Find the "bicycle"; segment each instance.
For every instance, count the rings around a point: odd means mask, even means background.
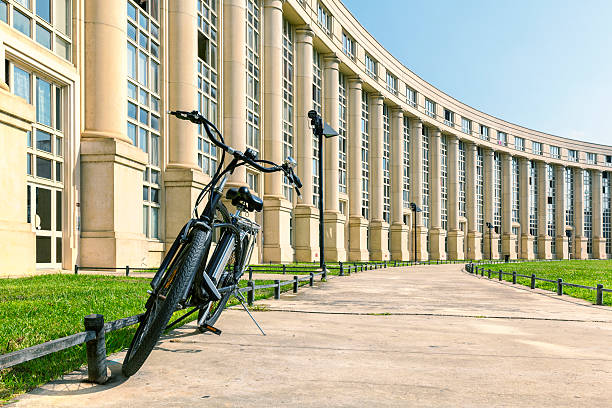
[[[122,371],[127,378],[137,372],[145,362],[163,332],[173,327],[197,311],[198,315],[197,323],[199,331],[220,335],[222,331],[214,327],[232,294],[244,305],[244,299],[238,290],[238,283],[246,269],[261,226],[241,214],[244,212],[260,212],[263,208],[263,201],[252,194],[246,186],[228,189],[225,196],[237,210],[231,214],[221,200],[223,191],[229,175],[239,166],[248,165],[264,173],[282,171],[300,196],[301,182],[294,172],[297,163],[289,156],[281,166],[264,159],[257,159],[257,153],[249,147],[244,153],[227,146],[220,131],[197,111],[171,111],[167,112],[182,120],[188,120],[203,127],[208,137],[222,152],[218,166],[211,180],[201,191],[196,200],[192,217],[181,230],[150,283],[149,297],[145,305],[145,313],[141,315],[138,327],[123,362]],[[168,325],[170,319],[175,310],[192,309]],[[218,233],[219,238],[213,253],[209,256],[214,233]],[[207,194],[208,201],[201,215],[198,215],[198,207]],[[223,169],[226,153],[233,157],[230,163]]]

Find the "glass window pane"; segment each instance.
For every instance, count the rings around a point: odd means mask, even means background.
[[[62,238],[60,237],[56,237],[56,263],[61,263],[62,261]]]
[[[151,170],[151,183],[156,184],[160,184],[160,172],[155,170]]]
[[[29,223],[31,222],[31,190],[32,188],[29,184],[27,187],[27,207],[26,222]]]
[[[159,91],[159,64],[153,61],[151,61],[151,84],[150,86],[153,92],[158,93]]]
[[[154,38],[159,38],[159,27],[156,25],[152,23],[151,25],[151,29],[150,31]]]
[[[50,231],[51,229],[51,190],[44,188],[36,187],[36,229]]]
[[[31,30],[30,19],[25,15],[13,7],[13,25],[16,29],[29,37],[31,34]]]
[[[132,39],[134,41],[136,41],[137,35],[137,30],[136,26],[135,26],[129,22],[127,24],[127,31],[128,37]]]
[[[36,236],[36,263],[51,263],[51,237],[47,236]]]
[[[50,13],[51,8],[50,5],[50,0],[36,0],[36,14],[40,17],[46,21],[50,23],[51,22]]]
[[[146,86],[147,86],[147,62],[148,58],[146,54],[141,51],[139,54],[138,69],[138,79],[140,83]]]
[[[139,45],[146,50],[148,49],[148,37],[145,33],[141,32],[139,36]]]
[[[130,118],[137,119],[137,108],[136,104],[132,103],[133,102],[128,102],[128,117]]]
[[[134,145],[136,145],[136,125],[133,124],[128,122],[127,127],[128,138],[131,140]]]
[[[43,27],[39,24],[36,24],[36,41],[40,44],[49,49],[51,49],[51,32]]]
[[[128,97],[134,99],[138,98],[137,97],[137,86],[132,83],[128,81]]]
[[[71,61],[71,47],[70,43],[69,43],[58,36],[56,34],[56,50],[55,50],[57,54],[69,61]]]
[[[141,89],[140,92],[140,103],[146,105],[148,105],[148,99],[149,95],[147,91],[143,89]]]
[[[51,84],[39,78],[37,80],[36,105],[36,118],[37,122],[51,127]]]
[[[63,177],[62,168],[62,163],[60,162],[56,162],[56,170],[55,177],[56,181],[61,182],[62,182]]]
[[[152,188],[151,191],[151,197],[150,201],[155,203],[159,203],[159,189]]]
[[[142,13],[140,13],[139,16],[139,24],[144,30],[148,30],[148,18]]]
[[[151,207],[151,237],[154,238],[159,238],[159,208],[153,207]]]
[[[63,113],[62,104],[62,92],[61,88],[56,87],[55,90],[55,127],[56,129],[61,131],[62,129],[62,111]]]
[[[139,134],[139,148],[145,152],[148,152],[148,134],[147,130],[141,128]]]
[[[131,78],[136,79],[136,48],[132,45],[128,43],[127,48],[127,60],[128,76]]]
[[[29,175],[33,175],[32,170],[32,161],[33,157],[32,154],[28,153],[27,156],[27,174]]]
[[[62,192],[60,191],[56,191],[56,231],[62,231]]]
[[[45,178],[51,180],[52,166],[52,162],[51,160],[36,156],[36,176],[38,177]]]
[[[151,115],[151,127],[156,130],[159,130],[159,119],[157,116],[153,115]]]
[[[27,131],[26,134],[26,141],[27,147],[32,147],[32,133],[31,131]]]
[[[128,2],[127,5],[127,15],[135,21],[137,12],[135,6]]]
[[[30,88],[31,84],[30,79],[30,74],[14,65],[13,76],[13,88],[14,94],[23,98],[29,103],[31,103],[31,93]]]
[[[143,201],[149,201],[149,197],[148,194],[149,188],[145,186],[143,188],[143,197],[142,195]]]
[[[54,25],[58,31],[68,36],[72,35],[71,34],[71,2],[68,0],[54,0],[54,7],[55,11],[54,20],[55,18]]]
[[[154,111],[159,112],[159,99],[155,97],[152,96],[151,99],[151,107]]]
[[[15,0],[15,3],[19,4],[28,9],[30,9],[30,0]]]
[[[159,58],[159,45],[158,45],[152,41],[151,44],[151,53],[154,57]]]
[[[52,152],[51,148],[51,144],[52,136],[50,133],[42,131],[38,129],[36,131],[36,148],[39,150],[45,151],[50,153]]]
[[[7,23],[7,16],[8,8],[6,2],[2,0],[0,0],[0,21]]]
[[[63,140],[61,137],[57,136],[56,137],[56,148],[54,154],[61,157],[63,156],[63,147],[62,149],[63,144]]]
[[[147,206],[143,206],[143,234],[148,237],[149,235],[149,231],[148,212],[148,208]]]
[[[148,124],[148,111],[143,108],[140,108],[140,112],[139,117],[140,122],[144,124]]]
[[[152,165],[159,166],[159,137],[156,135],[151,134],[151,141],[149,157],[150,157],[150,162]]]

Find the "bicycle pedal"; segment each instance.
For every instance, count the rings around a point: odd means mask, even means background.
[[[220,336],[222,332],[221,330],[214,327],[210,325],[202,325],[204,326],[200,326],[203,331],[204,332],[208,331],[216,335]]]

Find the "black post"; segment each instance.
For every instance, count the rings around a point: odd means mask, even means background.
[[[278,300],[279,298],[280,300],[280,280],[274,280],[275,287],[274,288],[274,298]]]
[[[320,257],[320,268],[325,268],[325,256],[324,233],[323,201],[323,188],[324,184],[323,163],[323,129],[322,120],[320,116],[317,117],[319,126],[315,126],[314,132],[318,133],[319,143],[318,159],[319,159],[318,167],[319,177],[319,199],[318,203],[319,211],[319,235]]]
[[[416,211],[413,211],[413,233],[414,237],[413,242],[413,250],[414,252],[413,261],[416,262],[417,247],[417,243],[416,224]]]
[[[344,276],[343,263],[341,262],[339,262],[339,276]]]
[[[498,280],[501,281],[502,279],[503,272],[500,268],[499,272],[499,276]]]
[[[312,272],[310,272],[309,286],[311,286],[312,287],[314,283],[314,273]]]
[[[603,303],[603,284],[597,284],[597,289],[596,304],[598,305],[602,305]]]
[[[248,282],[249,291],[247,293],[247,302],[249,306],[252,306],[253,305],[254,297],[254,281],[250,280]]]
[[[560,297],[563,293],[563,280],[560,278],[558,278],[557,283],[557,293]]]
[[[491,279],[491,271],[492,270],[488,269],[488,279]]]
[[[251,266],[248,267],[249,277],[249,281],[253,280],[253,271]]]
[[[90,314],[84,318],[85,331],[94,331],[96,334],[96,338],[87,342],[86,347],[88,367],[88,381],[102,384],[108,381],[106,358],[104,319],[103,315],[99,314]]]
[[[283,263],[282,268],[283,274],[286,274],[286,265],[284,264]]]
[[[129,265],[126,265],[126,277],[128,277],[130,272],[130,268]]]
[[[533,274],[531,276],[531,286],[530,284],[531,289],[535,289],[536,280],[536,276],[537,275]]]
[[[293,281],[293,293],[297,293],[298,291],[298,277],[299,276],[295,275]]]
[[[78,273],[79,268],[78,264],[75,264],[75,268],[74,273],[76,276]]]
[[[515,271],[513,271],[512,274],[513,275],[512,282],[514,284],[516,284],[517,280],[517,272]]]

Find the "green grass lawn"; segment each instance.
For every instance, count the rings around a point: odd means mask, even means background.
[[[54,274],[18,279],[0,279],[0,353],[3,354],[83,331],[83,316],[93,313],[103,314],[106,322],[142,313],[147,294],[150,279],[142,278],[90,275],[64,275]],[[80,345],[0,371],[0,404],[18,394],[23,393],[75,369],[86,363],[85,345]],[[129,346],[136,326],[133,326],[106,334],[106,348],[108,354],[119,351]],[[255,300],[272,297],[274,292],[273,288],[255,291]],[[272,284],[272,280],[256,280],[255,285]],[[293,286],[288,285],[281,288],[282,292],[291,291]],[[241,281],[239,286],[246,286],[247,281]],[[234,298],[228,305],[238,304]],[[301,287],[309,282],[300,282]]]
[[[603,284],[605,288],[612,288],[612,260],[572,260],[568,261],[534,262],[527,262],[512,264],[485,264],[477,266],[494,271],[514,272],[530,276],[533,272],[538,277],[554,280],[561,278],[565,282],[594,287],[598,284]],[[563,286],[563,293],[573,297],[584,299],[595,304],[597,291]],[[556,292],[556,283],[541,282],[536,280],[536,288],[548,290]],[[603,293],[603,305],[612,305],[612,293]],[[530,279],[517,278],[517,284],[530,286]],[[512,276],[504,275],[503,280],[512,281]],[[492,274],[492,278],[498,279],[498,274]]]

